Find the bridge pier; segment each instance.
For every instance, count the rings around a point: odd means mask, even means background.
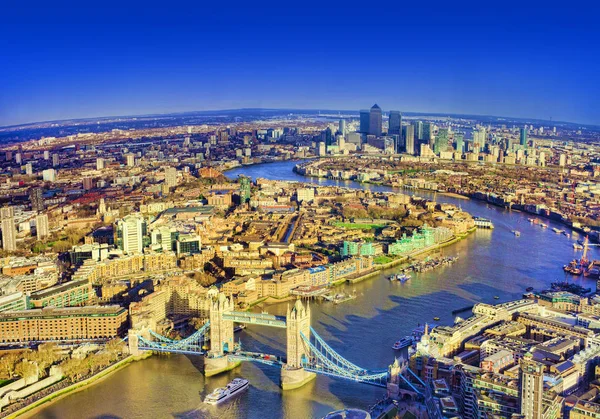
[[[204,375],[207,377],[213,376],[233,369],[240,365],[242,361],[230,361],[227,356],[205,356],[204,361]]]
[[[284,366],[281,370],[281,388],[284,390],[292,390],[301,387],[315,378],[317,374],[307,371],[303,368],[288,368]]]
[[[146,352],[145,350],[139,350],[139,341],[138,334],[141,333],[145,335],[149,334],[144,330],[141,331],[137,330],[129,329],[128,332],[128,341],[127,339],[129,354],[133,356],[139,356]]]
[[[287,364],[282,367],[281,374],[281,386],[283,390],[291,390],[302,386],[316,377],[316,374],[305,370],[302,366],[302,360],[308,358],[308,350],[301,336],[310,337],[310,333],[311,313],[309,305],[305,307],[300,300],[297,300],[291,310],[288,306],[286,317],[287,330],[286,328],[287,346]]]

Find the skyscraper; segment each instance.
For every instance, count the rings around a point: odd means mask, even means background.
[[[340,119],[339,124],[339,128],[338,130],[341,135],[345,136],[346,134],[346,122],[344,119]]]
[[[400,135],[401,133],[402,121],[402,117],[400,112],[398,111],[390,111],[389,116],[389,120],[388,135]]]
[[[32,188],[29,192],[29,197],[31,205],[33,211],[43,211],[44,209],[43,193],[42,188]]]
[[[37,240],[41,240],[46,237],[49,236],[49,227],[48,218],[47,214],[38,214],[36,217],[36,228]]]
[[[321,134],[321,140],[328,146],[332,145],[334,141],[333,133],[330,127],[327,127]]]
[[[96,159],[96,168],[97,170],[101,170],[105,168],[105,162],[103,158],[100,157]]]
[[[544,384],[543,377],[544,365],[534,360],[532,355],[528,353],[520,360],[520,381],[521,403],[521,415],[526,419],[541,419],[543,415],[543,407],[542,409]]]
[[[423,139],[423,125],[422,121],[414,121],[413,124],[414,128],[414,132],[415,140],[417,140],[419,141]]]
[[[443,152],[447,150],[448,142],[448,129],[446,128],[440,128],[438,132],[438,134],[435,139],[434,148],[434,153],[438,155],[439,155],[440,152]]]
[[[403,127],[404,136],[405,152],[408,154],[414,155],[415,153],[415,147],[414,130],[414,126],[410,125],[406,125],[408,126]]]
[[[6,251],[13,251],[17,250],[16,239],[17,232],[16,231],[14,219],[14,211],[12,207],[4,207],[0,209],[0,219],[2,234],[2,239],[3,249]]]
[[[458,133],[454,135],[456,146],[456,151],[461,153],[464,152],[464,134],[460,134]]]
[[[370,118],[370,114],[369,110],[361,110],[360,113],[360,132],[364,134],[368,134],[369,132]]]
[[[423,126],[422,140],[426,142],[428,145],[431,141],[432,135],[432,130],[431,123],[424,123]]]
[[[119,235],[121,236],[121,249],[127,254],[142,253],[143,245],[143,233],[145,220],[140,215],[129,215],[118,221],[117,226]]]
[[[369,128],[369,134],[379,136],[381,136],[382,130],[382,111],[380,107],[376,104],[370,109]]]
[[[55,154],[52,154],[52,166],[55,167],[59,166],[60,165],[60,161],[59,156],[56,152]]]
[[[480,128],[478,129],[473,131],[473,151],[477,153],[481,152],[485,149],[486,139],[486,132],[485,128]]]
[[[520,131],[520,145],[523,146],[527,146],[527,132],[526,128],[521,128]]]

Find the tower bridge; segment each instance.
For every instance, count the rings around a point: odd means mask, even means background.
[[[325,342],[311,326],[311,307],[297,300],[293,306],[288,308],[285,317],[265,313],[235,312],[233,300],[222,293],[211,301],[209,321],[187,338],[179,340],[173,340],[148,329],[142,331],[130,329],[129,336],[130,351],[134,354],[146,350],[158,352],[205,356],[205,376],[212,376],[235,368],[243,361],[255,362],[281,368],[281,385],[283,389],[292,389],[300,387],[320,374],[366,384],[385,387],[393,394],[408,394],[412,397],[422,397],[426,386],[408,367],[406,361],[402,360],[383,370],[369,370],[359,366],[346,359]],[[282,357],[261,353],[244,351],[234,340],[234,323],[250,324],[286,329],[286,356]]]

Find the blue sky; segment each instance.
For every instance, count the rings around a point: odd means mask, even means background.
[[[600,7],[590,3],[567,2],[556,8],[540,1],[468,2],[360,2],[215,2],[98,2],[91,5],[84,3],[6,1],[0,19],[0,126],[37,121],[96,116],[123,115],[248,107],[335,109],[361,109],[377,103],[384,109],[420,112],[465,113],[538,118],[600,124],[600,51],[596,18]]]

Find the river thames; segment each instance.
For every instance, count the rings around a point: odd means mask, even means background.
[[[356,292],[357,299],[338,305],[326,302],[312,304],[312,326],[336,351],[354,363],[369,369],[385,368],[394,360],[394,351],[390,348],[396,340],[412,331],[418,323],[433,322],[433,317],[441,317],[437,324],[453,324],[454,318],[451,311],[480,302],[495,303],[519,298],[529,286],[539,289],[547,288],[551,282],[564,279],[562,265],[581,254],[573,252],[572,243],[582,237],[573,231],[570,239],[552,231],[551,227],[566,228],[549,220],[543,221],[550,226],[547,230],[528,222],[529,214],[511,211],[481,202],[419,191],[397,190],[403,192],[458,205],[473,215],[491,219],[495,226],[494,230],[478,230],[463,240],[443,250],[444,255],[460,255],[456,264],[417,275],[405,284],[394,283],[384,279],[392,270],[352,286],[343,286],[342,290]],[[265,365],[246,363],[227,374],[205,379],[201,372],[199,360],[181,355],[171,356],[157,356],[131,365],[90,388],[69,396],[34,414],[40,418],[320,418],[330,411],[344,407],[366,408],[383,395],[384,389],[321,376],[300,389],[282,393],[279,387],[279,370]],[[392,192],[392,188],[303,177],[291,171],[296,162],[287,161],[239,168],[225,173],[233,179],[242,174],[257,178],[288,180]],[[244,349],[282,355],[285,350],[285,331],[255,326],[251,326],[235,336],[241,340]],[[204,395],[236,377],[244,377],[250,381],[250,388],[242,395],[219,407],[209,407],[202,403]],[[285,315],[286,307],[284,303],[268,306],[268,312]],[[595,290],[595,281],[582,278],[575,281]],[[591,257],[598,260],[598,251],[593,248]],[[514,229],[521,231],[520,238],[513,235]]]

